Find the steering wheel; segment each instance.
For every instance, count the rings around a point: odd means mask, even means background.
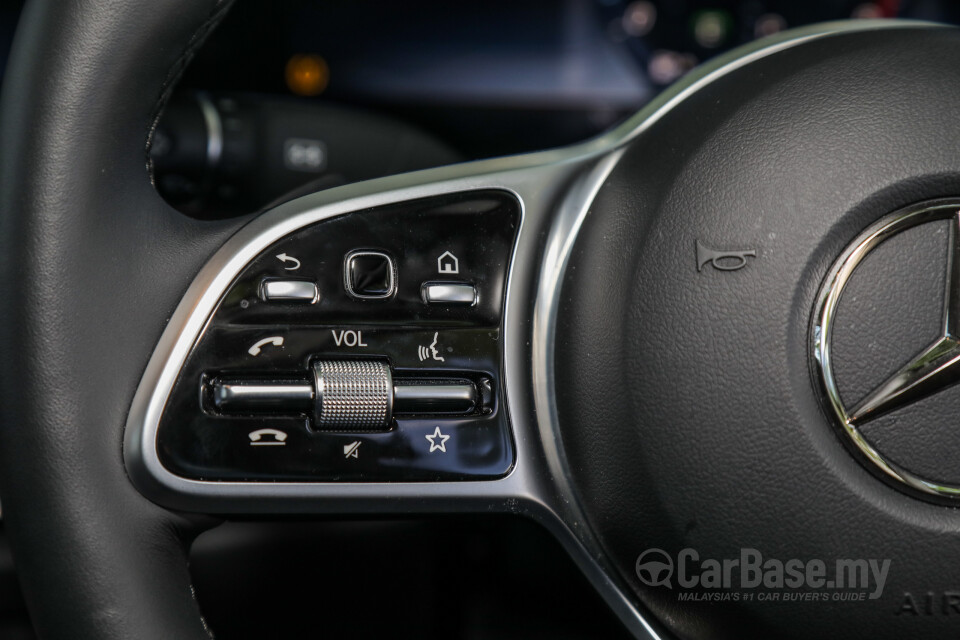
[[[0,472],[5,518],[30,612],[42,638],[209,638],[191,589],[186,557],[191,539],[226,515],[508,512],[535,518],[554,534],[635,637],[949,637],[960,605],[949,568],[960,564],[955,413],[954,259],[960,204],[960,35],[935,25],[892,21],[825,24],[760,41],[699,68],[613,132],[572,147],[419,172],[308,194],[244,219],[202,223],[175,212],[153,189],[148,154],[152,130],[177,78],[230,5],[216,0],[37,1],[22,16],[3,89],[0,129],[0,263],[6,294],[0,298]]]

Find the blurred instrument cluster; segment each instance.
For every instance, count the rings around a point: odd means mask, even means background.
[[[298,188],[309,190],[454,162],[560,146],[592,137],[619,123],[701,62],[742,44],[798,26],[839,19],[907,18],[960,24],[960,4],[954,0],[554,0],[407,0],[403,3],[374,0],[239,0],[191,63],[153,141],[152,156],[158,190],[179,209],[202,218],[251,212]],[[0,63],[5,59],[20,0],[0,2]]]

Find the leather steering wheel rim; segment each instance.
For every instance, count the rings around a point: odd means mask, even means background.
[[[0,305],[0,352],[9,365],[0,372],[0,459],[6,527],[17,553],[18,571],[35,627],[41,637],[100,638],[209,638],[194,598],[187,569],[188,542],[212,520],[175,514],[151,503],[134,489],[124,471],[122,447],[124,425],[132,394],[164,325],[200,265],[242,222],[201,223],[182,216],[163,202],[152,186],[147,151],[152,128],[178,76],[231,3],[220,0],[84,1],[67,3],[44,0],[27,3],[19,25],[4,84],[0,132],[4,150],[0,163],[0,258],[7,291]]]
[[[943,144],[953,88],[924,78],[950,78],[955,32],[926,32],[927,26],[859,27],[863,34],[819,39],[837,27],[793,33],[788,39],[692,75],[687,86],[668,90],[616,132],[565,150],[452,167],[314,194],[281,205],[236,233],[250,218],[201,223],[175,212],[153,189],[148,153],[152,128],[178,76],[231,3],[219,0],[81,0],[65,5],[41,0],[30,3],[21,19],[0,102],[0,276],[7,285],[0,316],[0,488],[26,598],[40,636],[80,638],[209,638],[190,586],[186,555],[192,537],[216,521],[163,508],[136,490],[155,491],[158,504],[210,513],[259,512],[345,510],[501,510],[538,517],[555,532],[637,635],[660,636],[640,614],[639,601],[682,635],[696,636],[734,622],[766,619],[748,610],[711,618],[640,579],[636,533],[644,530],[646,547],[663,552],[682,541],[722,553],[742,532],[726,526],[728,513],[758,514],[729,520],[781,530],[769,507],[791,516],[797,487],[806,490],[804,525],[819,514],[821,527],[806,555],[840,558],[849,551],[824,505],[826,495],[845,520],[889,527],[885,539],[894,545],[955,529],[954,513],[885,488],[844,453],[809,383],[806,319],[810,302],[832,257],[868,223],[910,204],[957,193],[956,144]],[[212,487],[142,464],[153,424],[131,409],[131,398],[156,394],[151,362],[164,372],[163,336],[176,333],[218,295],[208,284],[285,234],[333,215],[434,194],[512,186],[525,207],[507,295],[505,330],[507,385],[517,456],[510,474],[485,483],[235,483]],[[755,350],[758,321],[739,322],[739,309],[771,309],[770,291],[780,295],[786,321],[764,318],[771,344],[797,348],[718,382],[710,365]],[[660,467],[650,480],[711,468],[700,460],[765,479],[747,486],[783,490],[748,502],[740,485],[723,492],[731,508],[715,498],[721,472],[695,486],[679,476],[665,490],[646,480],[647,468]],[[783,170],[743,203],[737,200],[762,172],[794,165],[813,175],[804,185],[822,186],[823,205],[804,210],[803,226],[779,202],[803,173]],[[701,276],[700,239],[694,228],[756,260],[740,279],[716,282],[721,265]],[[656,370],[607,367],[587,384],[569,378],[605,348],[612,352],[594,363],[613,362],[629,353],[675,355],[672,367],[659,367],[657,358],[638,359]],[[693,340],[683,353],[659,348],[680,327],[664,312],[672,308],[691,325],[685,336],[740,336],[743,344]],[[662,222],[648,265],[625,249],[594,267],[591,261],[622,242],[632,245]],[[698,406],[705,414],[683,423],[694,441],[709,444],[701,459],[676,444],[674,423]],[[725,427],[749,422],[783,398],[799,402],[745,431],[747,447]],[[886,557],[914,558],[904,584],[925,575],[921,546],[885,550]],[[888,57],[899,70],[900,101],[889,99],[879,66]],[[759,191],[772,199],[756,219],[783,226],[763,236],[750,226]],[[837,171],[826,171],[818,153],[845,136],[853,139],[837,157]],[[730,404],[731,388],[760,388],[779,379],[782,388]],[[831,495],[809,479],[808,468],[826,469],[841,482]],[[590,278],[612,264],[625,286],[597,288]],[[861,609],[848,627],[899,629]],[[850,169],[848,201],[839,201],[828,179]],[[785,249],[772,254],[752,243],[791,238],[792,273]],[[604,322],[639,317],[658,293],[663,299],[640,324],[605,327]],[[761,167],[747,176],[736,173],[749,165],[726,162],[735,149]],[[862,114],[875,111],[878,136],[859,136]],[[633,375],[634,386],[661,384],[635,397],[617,388]],[[677,390],[693,390],[695,398],[674,400],[657,416],[658,404]],[[717,298],[702,312],[674,291],[696,292],[699,303]],[[633,351],[606,339],[606,335],[637,335]],[[778,430],[761,428],[796,413],[806,417]],[[812,443],[784,447],[780,437],[805,438],[808,425]],[[729,307],[734,295],[758,295],[758,302]],[[548,303],[562,289],[566,307],[553,314]],[[925,76],[908,65],[926,49]],[[918,119],[914,130],[881,125],[890,117],[896,123]],[[810,130],[824,134],[822,148],[806,144]],[[878,162],[873,183],[861,175],[869,160]],[[837,631],[834,619],[821,615],[824,634]],[[173,353],[193,337],[170,336]],[[757,527],[743,539],[774,539]],[[568,258],[587,282],[565,272]],[[776,288],[764,268],[788,280]],[[849,526],[841,532],[860,541],[861,529]],[[809,187],[797,202],[819,202]],[[805,548],[785,538],[783,553]],[[753,386],[741,384],[748,374],[765,378]],[[715,420],[718,407],[732,410],[727,420]],[[819,223],[820,236],[798,237]],[[262,502],[268,491],[288,502]],[[638,175],[655,183],[638,190]],[[707,404],[705,389],[723,397]],[[787,157],[771,164],[770,149]],[[753,633],[777,635],[758,624]],[[634,283],[652,285],[640,296]],[[679,286],[665,288],[671,273]]]

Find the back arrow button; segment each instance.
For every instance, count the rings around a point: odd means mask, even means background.
[[[301,264],[299,260],[285,253],[281,253],[276,256],[279,260],[285,263],[293,264],[295,266],[284,266],[285,270],[296,270],[300,268]]]

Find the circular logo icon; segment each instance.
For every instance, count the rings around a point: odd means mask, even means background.
[[[665,586],[672,588],[670,580],[674,570],[673,558],[663,550],[656,548],[645,550],[636,560],[635,570],[639,580],[650,587]]]
[[[904,409],[939,394],[960,381],[960,200],[950,199],[915,205],[884,217],[861,233],[831,267],[817,301],[811,334],[813,358],[818,370],[828,410],[833,413],[847,441],[888,478],[927,495],[960,498],[960,482],[933,478],[932,464],[919,465],[918,473],[907,469],[900,449],[890,453],[891,445],[873,437],[869,430],[876,420],[888,415],[901,416]],[[927,345],[908,356],[900,366],[886,373],[887,378],[845,398],[837,382],[839,358],[834,358],[836,321],[841,300],[857,269],[873,251],[911,229],[930,224],[941,225],[927,228],[946,236],[946,251],[942,259],[939,252],[928,252],[938,261],[935,270],[943,274],[942,296],[936,305],[940,307],[939,332]],[[907,264],[917,256],[919,249],[908,240],[890,246],[898,250],[899,262]],[[882,291],[896,283],[883,278],[883,272],[869,271],[866,277]],[[846,361],[861,363],[860,370],[866,370],[866,352],[845,352]],[[889,316],[892,323],[904,315],[902,309],[884,300],[884,308],[897,310]],[[916,426],[917,417],[905,418],[899,432]],[[898,268],[897,260],[890,255],[880,258]],[[910,277],[910,272],[889,271],[901,279]],[[846,320],[848,326],[857,326]]]

